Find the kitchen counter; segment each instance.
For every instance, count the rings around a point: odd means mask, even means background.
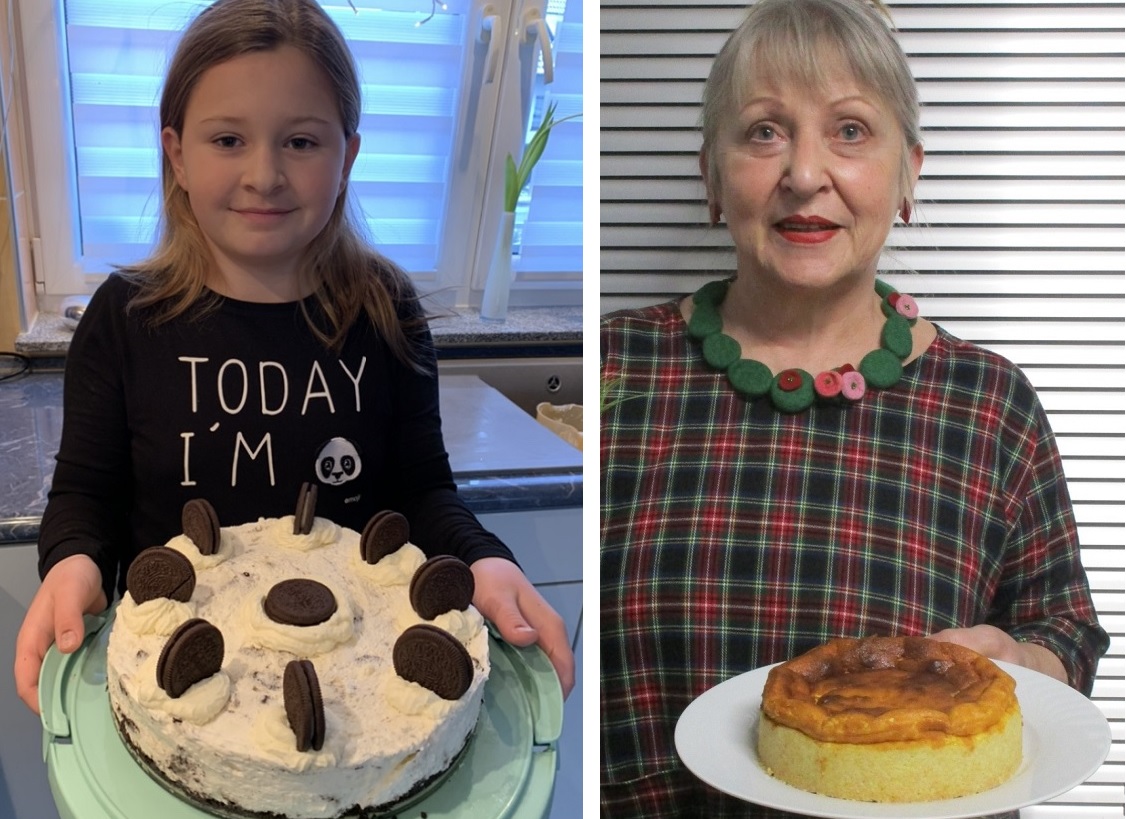
[[[566,346],[579,349],[582,339],[582,309],[577,307],[511,308],[505,321],[497,322],[481,319],[477,310],[465,308],[452,315],[441,315],[430,320],[431,330],[441,359],[443,351],[464,348],[512,346],[525,348]],[[58,314],[40,313],[29,330],[16,337],[15,351],[23,355],[37,357],[65,356],[73,333]]]
[[[444,375],[439,379],[444,435],[459,493],[476,514],[582,507],[581,452],[563,441],[478,378],[465,375]],[[0,384],[0,543],[36,541],[62,428],[62,374],[57,372],[35,372]]]

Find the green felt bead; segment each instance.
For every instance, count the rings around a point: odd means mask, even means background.
[[[706,283],[692,297],[695,307],[687,328],[689,335],[700,341],[705,362],[713,368],[726,371],[732,387],[742,395],[752,398],[768,395],[776,408],[785,412],[800,412],[810,407],[817,399],[813,376],[803,370],[787,370],[787,384],[793,384],[793,374],[798,374],[800,380],[796,389],[782,389],[780,378],[772,375],[766,365],[752,359],[741,359],[741,350],[737,341],[722,332],[723,323],[718,309],[729,291],[730,279]],[[903,368],[901,361],[909,356],[913,346],[911,326],[915,321],[902,315],[889,303],[888,298],[898,291],[884,281],[875,280],[875,290],[881,301],[881,309],[886,318],[881,334],[881,348],[868,353],[857,366],[867,385],[881,390],[894,386],[902,376]]]
[[[704,359],[708,364],[717,369],[725,370],[740,358],[741,349],[738,343],[728,335],[719,332],[705,338],[702,347]]]
[[[906,359],[912,350],[913,342],[911,323],[904,317],[896,313],[888,316],[881,334],[881,343],[884,348],[892,353],[901,360]]]
[[[697,305],[708,304],[714,307],[722,303],[727,293],[730,282],[726,280],[718,280],[707,283],[697,290],[693,296],[693,302]]]
[[[882,300],[886,300],[891,293],[896,292],[894,287],[883,281],[876,278],[874,285],[875,292]]]
[[[893,353],[885,349],[876,349],[865,355],[857,368],[864,377],[868,385],[881,389],[891,387],[897,383],[902,374],[902,363]]]
[[[694,339],[701,340],[721,331],[722,327],[722,319],[717,310],[711,305],[700,305],[695,309],[687,327],[688,333]]]
[[[801,385],[796,389],[788,391],[781,389],[777,378],[773,378],[770,390],[770,398],[775,407],[781,411],[790,413],[803,411],[813,404],[815,396],[812,376],[807,372],[800,369],[796,371],[801,374]]]
[[[730,382],[737,391],[751,398],[758,398],[770,392],[773,377],[768,367],[759,361],[751,359],[740,359],[729,366],[727,371]]]

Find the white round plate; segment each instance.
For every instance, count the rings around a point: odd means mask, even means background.
[[[954,799],[915,803],[879,804],[821,796],[792,787],[767,774],[758,759],[755,740],[763,687],[771,665],[733,677],[705,692],[687,707],[676,724],[675,744],[680,757],[691,772],[715,788],[749,802],[825,819],[964,819],[1015,810],[1050,799],[1085,781],[1098,769],[1109,753],[1111,738],[1108,723],[1096,706],[1079,692],[1043,674],[1008,663],[997,663],[1017,681],[1016,691],[1024,719],[1022,764],[1015,775],[1002,785],[982,793]]]

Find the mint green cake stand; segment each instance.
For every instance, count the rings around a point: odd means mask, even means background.
[[[476,731],[456,765],[416,796],[392,806],[379,816],[492,819],[543,819],[550,809],[557,766],[557,743],[562,730],[563,701],[558,680],[545,654],[539,648],[518,649],[490,634],[491,670]],[[165,784],[150,776],[135,760],[118,735],[111,716],[106,685],[105,657],[112,611],[105,617],[87,617],[87,636],[82,646],[69,656],[50,648],[41,671],[39,697],[44,730],[43,752],[51,788],[61,819],[207,819],[224,815],[206,811],[167,790]]]

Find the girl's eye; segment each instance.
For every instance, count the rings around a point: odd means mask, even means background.
[[[290,146],[300,151],[312,149],[316,144],[312,139],[305,137],[295,137],[289,140]]]
[[[232,148],[237,146],[238,142],[238,138],[233,136],[220,136],[213,140],[214,144],[215,144],[222,148]]]

